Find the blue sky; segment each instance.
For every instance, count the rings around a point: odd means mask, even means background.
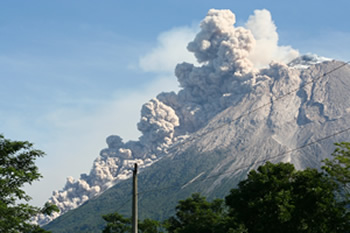
[[[189,1],[134,1],[52,0],[38,1],[13,0],[0,2],[0,133],[13,140],[27,140],[34,143],[36,148],[43,150],[48,154],[37,162],[44,179],[27,188],[29,194],[34,197],[33,204],[40,205],[48,198],[53,190],[62,188],[68,175],[78,178],[80,173],[88,173],[93,161],[105,146],[105,138],[112,134],[121,135],[125,140],[136,139],[139,135],[136,126],[140,116],[141,105],[162,91],[179,90],[173,72],[174,65],[182,60],[193,61],[193,56],[185,51],[186,42],[192,39],[200,21],[210,8],[229,9],[236,14],[237,25],[243,25],[255,9],[266,9],[270,11],[279,32],[279,45],[289,45],[303,53],[309,52],[346,61],[350,60],[350,16],[349,12],[350,4],[349,0],[322,1],[303,1],[297,0],[288,2],[259,0],[245,1],[220,0],[214,1],[199,0]]]

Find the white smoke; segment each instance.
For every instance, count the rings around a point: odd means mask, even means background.
[[[169,147],[202,127],[217,114],[228,107],[236,104],[253,89],[264,83],[265,85],[279,76],[278,72],[283,72],[289,74],[289,67],[283,63],[295,57],[298,53],[290,47],[278,47],[278,35],[270,14],[267,10],[255,11],[254,15],[250,17],[246,25],[248,29],[241,27],[234,27],[235,21],[235,16],[230,10],[219,10],[211,9],[200,25],[201,30],[187,46],[188,50],[194,54],[201,66],[196,66],[189,63],[177,64],[175,74],[182,89],[178,92],[162,93],[142,106],[140,122],[136,125],[142,134],[137,141],[131,141],[124,143],[121,137],[114,135],[107,137],[107,148],[102,150],[99,157],[95,159],[93,166],[89,174],[82,174],[79,179],[68,178],[63,190],[54,192],[50,200],[60,208],[61,214],[80,205],[92,197],[101,193],[117,182],[128,178],[132,173],[134,163],[138,163],[141,169],[150,165],[168,153]],[[151,53],[140,60],[140,66],[149,71],[161,70],[166,71],[176,59],[169,62],[165,61],[169,52],[173,53],[177,49],[178,41],[172,39],[172,35],[182,35],[181,30],[167,34],[163,34],[159,39],[161,45]],[[44,224],[58,216],[59,214],[49,217],[39,216],[35,219],[40,223]],[[255,67],[268,65],[273,60],[281,61],[259,72]],[[180,44],[188,39],[185,35]]]
[[[52,196],[49,201],[59,207],[61,213],[55,213],[51,216],[39,215],[33,220],[41,224],[45,224],[53,219],[66,212],[77,207],[86,201],[104,191],[113,185],[116,181],[127,179],[132,173],[133,166],[136,162],[142,168],[150,165],[159,158],[159,156],[165,153],[170,145],[175,141],[174,135],[175,129],[179,124],[179,120],[173,109],[156,99],[152,99],[143,106],[141,113],[141,120],[138,125],[139,130],[144,134],[136,141],[131,141],[124,143],[120,137],[115,135],[109,136],[106,140],[108,148],[102,150],[99,157],[95,159],[93,166],[89,174],[81,174],[80,179],[75,180],[71,177],[67,178],[66,186],[60,191],[54,191]]]
[[[143,106],[141,112],[142,117],[138,124],[138,128],[143,134],[140,138],[140,142],[146,147],[150,145],[155,146],[155,148],[151,150],[155,151],[157,150],[161,152],[164,148],[171,144],[174,136],[175,127],[179,126],[179,119],[176,114],[174,110],[170,107],[161,102],[157,99],[154,98],[144,105]]]
[[[174,66],[180,62],[185,61],[195,63],[195,57],[185,49],[189,41],[196,35],[197,29],[188,27],[181,27],[179,28],[175,28],[168,31],[160,34],[158,38],[158,43],[157,47],[147,54],[141,57],[140,56],[139,65],[144,71],[153,72],[173,72]]]
[[[271,14],[268,10],[264,9],[262,10],[255,10],[254,15],[250,16],[245,26],[248,29],[252,32],[256,41],[256,45],[251,54],[249,55],[249,59],[253,62],[255,67],[258,68],[267,67],[272,60],[287,63],[299,56],[299,52],[293,49],[289,46],[279,46],[278,43],[279,37],[277,32],[277,28],[274,23],[272,19]]]

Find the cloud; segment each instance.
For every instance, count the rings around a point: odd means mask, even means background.
[[[186,48],[188,43],[194,38],[196,33],[198,29],[194,27],[178,27],[162,33],[158,37],[157,42],[157,46],[148,53],[140,57],[139,61],[139,65],[142,70],[147,72],[170,73],[174,73],[174,67],[179,63],[185,61],[192,63],[197,63],[194,57]]]
[[[261,10],[255,10],[253,15],[251,15],[245,25],[245,27],[251,31],[256,41],[256,45],[249,57],[249,58],[253,63],[256,68],[260,68],[266,66],[273,60],[282,62],[287,63],[295,58],[299,56],[299,52],[289,46],[279,46],[278,44],[279,36],[278,38],[277,28],[272,19],[271,14],[268,10],[265,9]]]

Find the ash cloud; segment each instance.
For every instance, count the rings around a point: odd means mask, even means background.
[[[253,15],[250,16],[245,26],[245,27],[251,31],[256,41],[256,45],[252,52],[249,56],[249,58],[254,64],[256,68],[260,68],[268,66],[272,60],[287,63],[291,61],[299,56],[299,52],[289,46],[279,46],[278,43],[279,37],[277,32],[277,28],[272,19],[271,13],[268,10],[265,9],[261,10],[255,10]]]
[[[197,35],[194,40],[188,44],[188,50],[194,53],[198,61],[202,63],[207,62],[214,68],[217,73],[225,73],[234,71],[236,75],[243,75],[251,71],[253,64],[246,58],[256,43],[250,31],[240,27],[236,28],[233,26],[235,23],[235,15],[229,10],[222,10],[210,9],[205,19],[200,23],[201,30]]]
[[[197,29],[193,27],[181,27],[177,28],[174,28],[168,31],[162,33],[158,36],[157,41],[158,45],[147,54],[140,57],[139,61],[139,65],[141,69],[147,72],[154,72],[165,73],[172,72],[176,64],[183,61],[187,61],[195,64],[195,59],[193,55],[186,50],[186,46],[191,39],[197,34]]]
[[[276,79],[281,66],[288,73],[290,68],[284,64],[297,56],[297,52],[289,47],[278,47],[278,35],[270,14],[267,10],[255,11],[246,24],[246,28],[233,26],[236,22],[235,15],[229,10],[221,10],[211,9],[200,25],[200,30],[193,40],[188,44],[187,49],[195,55],[199,65],[184,63],[178,64],[175,69],[175,74],[182,90],[178,92],[162,93],[142,106],[140,122],[136,125],[142,134],[137,141],[129,141],[124,143],[121,137],[114,135],[108,137],[106,141],[108,146],[100,152],[100,156],[96,158],[89,174],[82,174],[79,179],[68,178],[65,186],[62,190],[53,192],[50,201],[58,206],[62,212],[49,217],[39,216],[34,220],[41,224],[44,224],[62,214],[77,207],[89,199],[101,193],[119,181],[126,179],[131,176],[134,163],[138,163],[141,169],[152,164],[166,155],[171,146],[187,138],[189,134],[195,132],[207,124],[209,120],[229,106],[236,105],[255,88],[263,83]],[[259,71],[256,67],[267,66],[272,60],[276,60],[271,66]],[[145,56],[141,66],[147,66],[147,58],[153,58]],[[157,50],[152,56],[160,54],[163,59],[164,53]],[[157,68],[150,66],[150,70]]]

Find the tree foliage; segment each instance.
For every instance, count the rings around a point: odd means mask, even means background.
[[[130,218],[126,218],[118,213],[117,212],[115,213],[109,214],[102,216],[103,218],[107,223],[107,225],[102,232],[105,233],[125,233],[132,232],[131,220]],[[160,229],[161,225],[158,221],[149,219],[144,219],[146,220],[140,221],[138,223],[138,229],[140,233],[157,233],[161,232]]]
[[[206,198],[195,192],[190,198],[180,201],[176,208],[176,215],[170,218],[165,222],[165,226],[168,232],[175,233],[210,233],[222,231],[225,232],[224,227],[226,219],[224,201],[220,199],[217,199],[211,202],[207,202]]]
[[[161,229],[162,228],[162,224],[158,221],[150,219],[144,219],[144,220],[139,222],[138,225],[139,231],[143,233],[158,233],[162,232]]]
[[[39,227],[30,223],[30,218],[39,213],[49,214],[53,211],[57,211],[57,207],[47,203],[43,209],[32,206],[26,203],[31,199],[25,192],[22,187],[26,184],[32,184],[33,181],[38,180],[41,176],[35,163],[36,158],[44,156],[44,152],[32,148],[32,144],[26,141],[13,141],[5,139],[3,135],[0,135],[0,232],[6,232],[10,233],[15,232],[45,232]]]
[[[320,172],[315,169],[308,169],[301,171],[296,171],[292,164],[285,163],[273,164],[268,162],[263,166],[259,167],[257,171],[250,171],[247,179],[239,183],[238,188],[232,189],[230,194],[226,198],[226,202],[230,209],[230,215],[235,217],[236,220],[246,226],[249,232],[259,233],[260,232],[311,232],[325,233],[338,232],[348,232],[350,225],[350,220],[344,205],[338,203],[335,197],[335,192],[337,187],[325,174]]]
[[[108,214],[103,216],[103,218],[107,223],[107,225],[103,231],[103,233],[116,233],[131,232],[131,220],[128,218],[123,217],[123,216],[118,213],[111,213],[113,214]]]
[[[278,233],[282,232],[289,233],[350,233],[349,191],[350,177],[350,143],[339,143],[333,154],[333,159],[324,160],[323,172],[316,169],[308,168],[302,171],[296,170],[292,164],[286,163],[273,164],[269,162],[255,170],[250,171],[247,178],[239,183],[237,188],[232,189],[229,195],[223,200],[217,199],[210,202],[204,197],[197,193],[193,194],[188,199],[179,201],[175,214],[164,222],[163,226],[169,233],[242,233]],[[152,233],[161,231],[148,231]]]
[[[341,197],[345,204],[350,204],[350,142],[343,142],[334,144],[337,146],[335,150],[332,154],[333,158],[332,160],[328,159],[323,160],[325,164],[322,168],[327,172],[328,176],[336,182],[339,187],[338,193]]]

